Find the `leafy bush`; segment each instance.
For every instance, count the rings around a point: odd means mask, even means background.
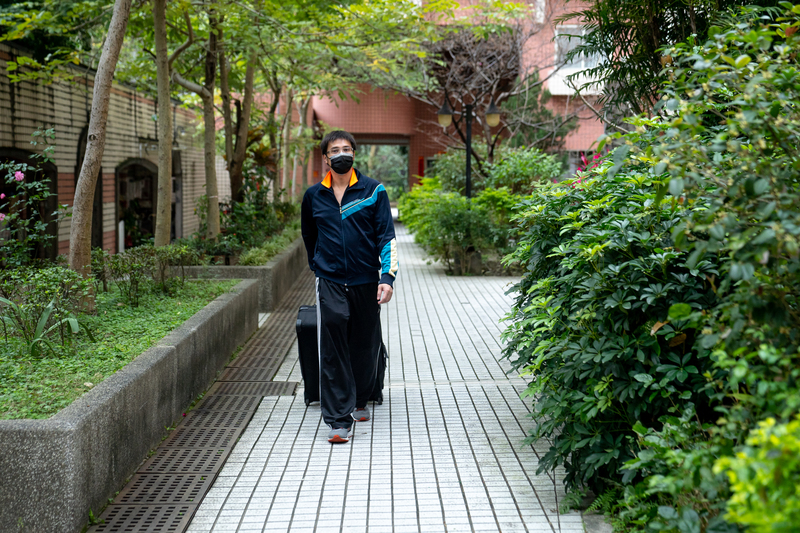
[[[266,265],[270,260],[283,251],[300,236],[300,224],[298,219],[291,223],[278,234],[273,236],[261,245],[248,250],[241,255],[239,261],[239,265],[255,266]]]
[[[561,175],[563,169],[560,161],[553,155],[547,154],[536,148],[523,148],[519,149],[507,149],[500,151],[500,157],[489,169],[485,184],[486,189],[506,187],[514,194],[530,194],[537,182],[555,179]]]
[[[562,164],[555,155],[547,154],[536,148],[513,148],[502,146],[496,150],[493,164],[486,161],[487,148],[485,143],[473,142],[472,149],[484,162],[479,165],[473,160],[471,179],[472,190],[476,193],[486,189],[506,187],[514,194],[529,194],[532,190],[533,184],[543,180],[551,180],[557,178],[562,172]],[[433,176],[440,182],[443,191],[463,194],[465,189],[465,150],[457,148],[450,148],[443,153],[436,155],[432,171]]]
[[[800,416],[785,424],[779,424],[771,417],[761,422],[750,432],[745,445],[735,457],[722,457],[715,466],[715,472],[723,472],[730,478],[732,495],[728,503],[728,517],[733,521],[749,527],[749,531],[764,533],[780,531],[788,532],[795,531],[800,523]]]
[[[608,160],[565,184],[540,186],[518,219],[525,234],[512,258],[527,266],[506,335],[510,342],[506,354],[522,369],[537,375],[527,393],[535,395],[538,426],[531,436],[553,439],[540,467],[548,471],[563,463],[570,487],[586,485],[601,493],[616,491],[621,497],[614,509],[617,530],[737,532],[735,523],[778,531],[793,519],[798,470],[796,463],[783,461],[769,488],[755,473],[773,467],[759,458],[777,459],[778,453],[793,447],[794,421],[800,409],[800,162],[800,75],[796,53],[800,39],[800,6],[782,3],[786,17],[773,21],[746,7],[729,26],[712,28],[708,43],[688,42],[666,50],[669,77],[659,118],[630,120],[637,132],[618,137],[622,143]],[[785,512],[771,512],[771,504],[784,500]],[[731,475],[747,483],[728,485],[723,474]]]
[[[436,179],[441,185],[443,191],[464,194],[466,183],[465,171],[466,159],[466,151],[462,148],[450,147],[446,151],[435,156],[430,178]],[[471,176],[472,191],[476,192],[483,189],[486,174],[484,166],[476,165],[473,160]],[[484,161],[489,150],[485,143],[473,141],[472,150]]]
[[[675,405],[691,402],[708,404],[707,381],[703,374],[712,370],[708,350],[692,348],[697,331],[684,320],[668,316],[671,305],[686,302],[706,310],[716,302],[708,278],[718,274],[716,263],[706,260],[689,269],[686,253],[675,249],[671,241],[671,231],[691,210],[675,202],[656,203],[663,180],[652,172],[653,163],[635,160],[614,175],[610,175],[611,160],[591,174],[558,184],[542,184],[530,199],[523,201],[524,209],[518,220],[522,228],[522,243],[508,260],[518,260],[528,272],[516,289],[519,295],[511,315],[512,324],[505,335],[510,341],[505,354],[514,357],[515,366],[537,376],[527,393],[536,397],[537,426],[532,437],[551,439],[552,446],[540,463],[540,471],[565,465],[567,486],[587,485],[601,493],[608,479],[619,479],[619,469],[636,451],[635,423],[640,420],[651,427]]]
[[[88,294],[91,281],[83,279],[78,273],[61,266],[52,266],[43,268],[25,267],[0,271],[0,295],[2,295],[2,319],[6,341],[8,340],[8,326],[27,342],[26,348],[35,358],[40,355],[42,346],[49,346],[51,334],[58,333],[62,345],[68,341],[71,332],[77,333],[77,325],[71,317],[73,313],[79,312],[83,298]]]
[[[478,252],[488,252],[493,250],[498,238],[496,229],[485,205],[466,198],[456,193],[446,193],[442,191],[437,180],[424,177],[421,185],[413,187],[410,193],[402,197],[399,206],[403,221],[414,234],[416,242],[435,259],[443,262],[449,271],[462,275],[468,272],[472,256]]]
[[[110,275],[128,304],[134,307],[138,307],[141,292],[144,288],[143,282],[154,275],[156,267],[156,261],[155,248],[150,245],[143,245],[138,247],[131,248],[122,253],[112,255],[108,264]]]
[[[57,224],[61,215],[57,209],[54,213],[48,212],[47,206],[55,195],[50,189],[51,185],[50,179],[43,175],[37,167],[24,163],[0,162],[0,174],[9,188],[13,189],[14,193],[0,195],[0,223],[8,233],[0,239],[0,256],[7,267],[14,267],[30,264],[36,248],[45,246],[55,237],[50,231],[51,224]],[[33,135],[32,145],[45,144],[44,152],[32,156],[43,163],[51,161],[55,146],[51,143],[55,136],[53,129],[42,131],[36,131]]]
[[[224,256],[225,264],[229,264],[230,258],[244,253],[249,249],[261,247],[270,237],[277,234],[288,224],[299,217],[299,203],[281,200],[282,193],[276,193],[275,200],[270,200],[267,180],[263,177],[251,176],[243,183],[244,193],[243,201],[224,206],[221,211],[221,232],[215,240],[205,239],[207,204],[207,198],[204,196],[198,199],[196,211],[200,219],[200,228],[191,239],[180,240],[178,244],[189,246],[195,252],[194,263],[208,262],[215,257]]]

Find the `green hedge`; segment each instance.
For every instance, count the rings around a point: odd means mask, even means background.
[[[724,532],[751,526],[753,531],[794,531],[800,514],[800,462],[791,459],[797,443],[796,417],[800,411],[800,74],[798,65],[800,6],[783,3],[784,17],[772,21],[745,7],[728,26],[712,28],[708,43],[688,42],[664,51],[670,75],[658,117],[630,119],[637,131],[618,138],[618,148],[600,165],[565,183],[540,185],[517,217],[523,237],[510,258],[526,267],[506,333],[507,355],[519,369],[536,376],[527,393],[534,397],[537,426],[530,437],[550,440],[551,447],[540,463],[540,470],[566,469],[566,482],[575,494],[589,487],[601,495],[596,505],[611,514],[617,531]]]

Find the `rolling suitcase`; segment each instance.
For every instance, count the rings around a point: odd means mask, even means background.
[[[319,363],[317,337],[317,328],[316,305],[310,306],[300,306],[296,326],[298,341],[298,354],[303,380],[305,385],[304,396],[305,404],[308,405],[312,402],[319,401]],[[370,401],[376,401],[380,406],[383,402],[383,391],[388,354],[385,345],[381,339],[378,357],[376,382]]]

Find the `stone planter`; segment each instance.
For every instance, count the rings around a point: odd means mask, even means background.
[[[221,295],[154,346],[49,419],[39,420],[0,420],[0,531],[53,532],[64,533],[80,531],[87,521],[90,509],[97,513],[122,486],[175,422],[196,397],[210,385],[229,360],[231,355],[257,328],[258,283],[254,280],[243,280],[231,292]]]
[[[184,272],[187,277],[203,279],[257,279],[259,284],[258,311],[262,313],[269,313],[289,290],[299,274],[308,268],[305,249],[302,238],[298,238],[290,247],[263,266],[237,266],[218,265],[185,267]]]

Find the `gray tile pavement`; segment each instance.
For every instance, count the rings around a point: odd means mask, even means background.
[[[355,425],[351,443],[332,446],[326,440],[328,428],[321,422],[318,403],[305,407],[301,388],[296,396],[265,397],[189,526],[188,532],[433,532],[584,532],[579,513],[560,515],[556,511],[563,494],[562,477],[536,474],[538,459],[545,446],[522,445],[532,423],[530,401],[518,397],[527,385],[523,379],[509,374],[509,362],[501,359],[500,318],[510,309],[511,298],[504,294],[514,278],[446,276],[440,264],[429,265],[425,256],[401,226],[397,230],[401,271],[392,302],[382,308],[383,333],[389,354],[384,404],[372,406],[373,420]],[[296,343],[274,379],[301,382]]]

